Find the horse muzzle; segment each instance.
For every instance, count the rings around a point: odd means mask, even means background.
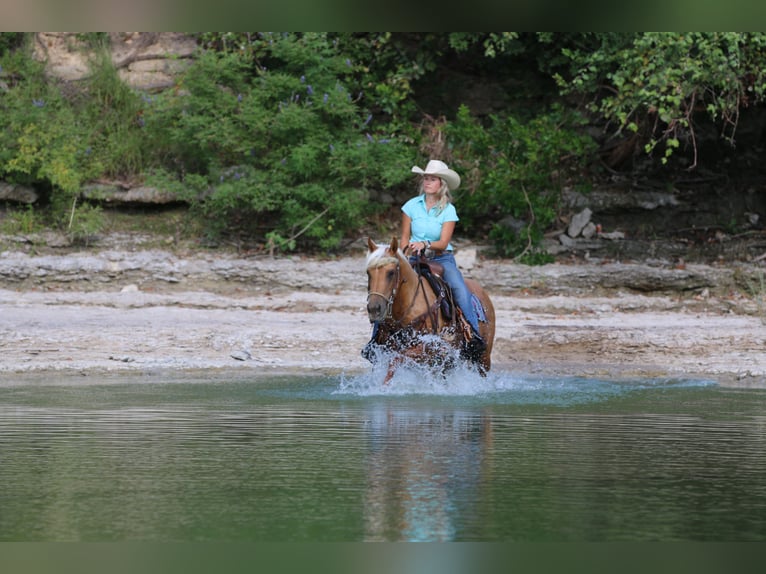
[[[368,315],[370,322],[380,322],[386,319],[389,308],[389,302],[381,297],[376,295],[371,295],[368,300],[367,307]]]

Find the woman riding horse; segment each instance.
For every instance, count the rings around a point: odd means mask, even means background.
[[[438,160],[430,160],[424,169],[414,165],[411,171],[421,175],[418,195],[412,198],[402,206],[402,218],[400,246],[404,250],[408,245],[410,253],[421,255],[440,265],[442,277],[450,287],[453,299],[460,308],[471,329],[470,333],[464,338],[464,354],[469,357],[481,356],[486,344],[479,330],[478,316],[472,304],[471,294],[455,261],[451,242],[458,218],[456,210],[452,202],[451,192],[457,189],[461,182],[460,176],[443,162]],[[374,327],[370,343],[373,345],[378,327]],[[363,351],[363,356],[367,356],[370,350],[369,345]]]
[[[376,355],[374,347],[381,347],[394,353],[386,378],[387,382],[404,358],[410,358],[421,363],[433,364],[450,360],[451,355],[438,347],[428,335],[437,336],[451,348],[464,350],[464,340],[470,336],[471,327],[459,319],[459,313],[453,312],[451,319],[445,315],[441,303],[442,295],[434,291],[429,282],[415,269],[399,246],[398,240],[394,237],[389,245],[377,245],[368,238],[368,253],[366,262],[368,279],[368,301],[367,308],[369,320],[376,325],[374,339],[368,346],[369,359],[373,360]],[[467,279],[466,284],[483,316],[479,324],[479,332],[485,344],[482,352],[469,358],[476,363],[481,374],[486,374],[491,366],[491,354],[495,330],[495,315],[493,306],[487,294],[475,280]]]

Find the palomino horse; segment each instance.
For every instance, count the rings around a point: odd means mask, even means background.
[[[428,282],[411,264],[407,257],[399,248],[398,240],[394,237],[389,245],[377,245],[368,237],[367,273],[368,277],[368,299],[367,308],[369,319],[379,325],[375,343],[395,353],[385,380],[389,381],[405,357],[424,364],[449,366],[454,353],[449,353],[447,347],[428,343],[434,339],[423,335],[436,335],[453,350],[462,348],[470,328],[457,312],[452,312],[452,319],[448,320],[442,310],[441,299]],[[473,358],[481,374],[486,375],[491,366],[491,354],[495,332],[495,315],[494,308],[486,292],[475,280],[465,279],[469,290],[477,297],[483,308],[484,320],[480,320],[480,333],[486,344],[486,349],[480,357]]]

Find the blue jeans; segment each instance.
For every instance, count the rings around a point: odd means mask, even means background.
[[[478,318],[471,299],[471,293],[465,283],[462,273],[458,268],[453,254],[450,252],[444,252],[443,254],[432,258],[431,260],[442,265],[444,269],[443,278],[451,287],[455,302],[461,309],[466,319],[473,329],[474,333],[479,334]],[[416,258],[411,258],[411,262],[416,261]]]

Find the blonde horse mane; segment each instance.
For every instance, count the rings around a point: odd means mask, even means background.
[[[389,254],[389,245],[385,244],[377,244],[377,248],[375,250],[368,253],[366,259],[366,269],[372,269],[384,266],[386,265],[399,263],[405,260],[401,249],[397,249],[396,257]]]

